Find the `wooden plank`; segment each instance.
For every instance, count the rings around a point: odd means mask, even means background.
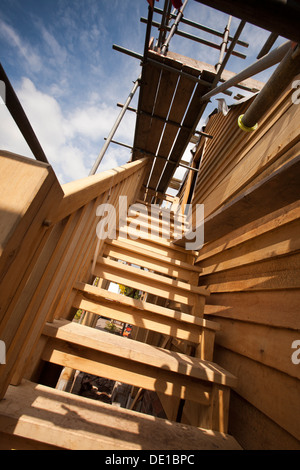
[[[246,266],[232,271],[226,271],[226,280],[224,279],[224,275],[213,275],[205,277],[201,280],[201,284],[209,287],[211,294],[228,292],[237,292],[270,290],[275,291],[279,289],[287,291],[289,289],[299,291],[300,285],[300,269],[292,270],[286,269],[282,271],[274,272],[269,272],[253,274],[249,273]],[[251,265],[252,270],[254,266]]]
[[[125,242],[123,244],[120,239],[118,242],[112,241],[105,243],[103,254],[109,256],[124,260],[140,266],[146,267],[162,274],[167,274],[186,281],[190,279],[191,272],[198,276],[202,271],[202,267],[191,265],[172,258],[161,255],[159,257],[153,252],[144,249],[142,253],[136,251],[136,247],[134,245],[130,245]]]
[[[265,155],[263,165],[261,159],[259,168],[267,168],[269,164],[268,158],[273,157],[280,151],[280,154],[285,152],[284,147],[280,141],[276,147],[273,155],[269,151],[273,143],[272,130],[279,120],[285,121],[289,113],[291,113],[291,91],[290,89],[282,95],[273,108],[269,110],[262,120],[259,127],[255,133],[249,134],[242,133],[236,124],[239,115],[243,114],[253,100],[246,102],[232,110],[225,118],[223,115],[216,132],[216,136],[215,142],[209,142],[207,150],[208,160],[201,165],[201,171],[198,176],[198,187],[195,196],[195,202],[201,197],[203,201],[205,193],[208,196],[215,187],[228,177],[235,167],[245,159]],[[289,123],[289,121],[281,123],[284,129]],[[229,156],[225,160],[223,157],[224,154]],[[265,143],[271,138],[269,145]],[[228,129],[232,129],[231,130],[228,136]]]
[[[175,251],[179,251],[182,253],[186,253],[186,249],[174,244],[170,237],[163,236],[159,237],[153,236],[152,237],[151,230],[148,229],[147,225],[143,224],[144,220],[144,217],[138,217],[134,218],[128,218],[129,225],[126,224],[118,228],[118,231],[121,232],[120,237],[125,230],[126,235],[134,240],[139,238],[147,240],[147,239],[151,240],[154,245],[159,245],[166,246],[171,248]],[[169,221],[169,214],[164,216],[164,220]],[[170,224],[174,223],[170,216]],[[136,229],[136,225],[137,227],[141,226],[141,229]],[[180,221],[176,220],[177,226]],[[165,229],[165,234],[168,233]]]
[[[300,328],[299,322],[300,294],[299,290],[292,289],[290,290],[280,290],[274,291],[270,290],[262,291],[234,292],[213,294],[209,299],[210,305],[206,304],[204,310],[205,318],[209,319],[212,315],[216,318],[220,316],[226,318],[252,322],[280,328],[288,328],[296,330]]]
[[[284,165],[278,170],[232,200],[209,216],[205,218],[205,226],[204,233],[205,243],[221,237],[236,229],[285,206],[294,202],[300,198],[299,177],[300,179],[300,156],[298,156]],[[260,201],[264,201],[263,205]]]
[[[155,367],[135,362],[120,356],[117,361],[112,355],[90,349],[86,349],[78,346],[73,346],[68,343],[55,340],[49,340],[41,358],[49,362],[81,371],[90,374],[106,378],[130,385],[157,392],[163,393],[170,397],[175,396],[183,399],[187,398],[196,401],[204,406],[209,406],[211,384],[203,384],[198,380],[169,371],[161,370]]]
[[[78,211],[77,218],[76,216],[77,221],[70,239],[61,260],[60,268],[54,280],[53,289],[56,289],[56,295],[52,300],[48,308],[52,319],[56,316],[62,316],[62,311],[66,316],[68,312],[63,310],[63,306],[70,294],[75,280],[78,278],[78,273],[87,249],[91,242],[95,240],[96,236],[96,229],[95,231],[96,222],[95,211],[98,204],[97,201],[93,201]]]
[[[0,396],[3,396],[16,367],[19,356],[25,347],[36,320],[36,309],[29,313],[28,307],[40,280],[36,268],[36,263],[51,232],[44,223],[53,205],[57,205],[64,195],[50,165],[46,164],[12,154],[7,154],[1,158],[1,177],[2,221],[1,238],[2,250],[0,274],[1,283],[0,294],[2,300],[0,311],[0,338],[6,345],[6,364],[1,366]],[[27,181],[29,186],[25,184],[23,178]],[[46,266],[40,266],[41,271]]]
[[[241,244],[265,234],[293,221],[300,217],[300,201],[298,200],[293,203],[285,206],[245,225],[214,241],[206,243],[202,248],[195,262],[200,262],[220,253],[224,250],[234,248]]]
[[[205,132],[215,135],[213,139],[209,139],[206,146],[204,159],[201,162],[201,170],[198,175],[197,193],[195,193],[195,199],[207,192],[210,193],[210,187],[207,180],[209,177],[214,187],[217,185],[218,178],[224,178],[237,163],[258,140],[265,134],[266,130],[263,126],[256,135],[242,133],[236,124],[239,115],[244,113],[249,106],[252,100],[241,104],[237,108],[233,108],[230,113],[225,116],[219,112],[212,124],[212,128],[208,125]],[[229,157],[224,161],[223,154],[223,149]],[[231,129],[229,134],[227,130],[227,139],[225,135],[226,129]],[[201,180],[201,187],[199,185]]]
[[[0,279],[1,283],[0,294],[2,300],[0,310],[0,321],[2,321],[7,307],[11,307],[12,298],[17,298],[16,293],[21,287],[22,281],[26,277],[25,273],[37,252],[42,248],[42,240],[46,240],[48,228],[43,224],[52,206],[47,197],[48,193],[52,193],[52,204],[57,204],[62,197],[63,193],[50,165],[13,154],[1,156],[0,188],[1,210],[0,251],[1,255],[0,262]],[[24,186],[24,180],[29,184]]]
[[[212,64],[208,64],[204,62],[200,61],[196,59],[187,57],[172,51],[168,51],[167,56],[191,68],[194,68],[195,72],[201,72],[205,70],[215,73],[215,68]],[[244,87],[247,87],[253,90],[254,93],[261,90],[266,83],[250,78],[245,80],[239,83]],[[237,74],[234,73],[227,70],[224,70],[222,74],[222,79],[227,80],[231,78]]]
[[[138,105],[138,109],[148,114],[137,114],[134,142],[133,160],[140,158],[141,154],[136,149],[144,149],[144,142],[147,141],[149,129],[151,125],[151,115],[153,111],[157,89],[159,83],[161,72],[158,68],[152,67],[150,63],[146,63],[142,69],[142,75],[140,91]]]
[[[136,341],[114,335],[72,322],[67,322],[63,320],[56,320],[52,323],[47,323],[42,334],[86,348],[92,349],[117,357],[117,362],[122,358],[126,358],[133,362],[141,363],[156,367],[164,371],[170,371],[179,374],[197,379],[229,386],[235,387],[236,383],[236,378],[225,370],[214,363],[186,356],[182,354],[175,354],[169,351]]]
[[[85,207],[83,211],[87,212],[85,216],[85,222],[81,222],[81,226],[78,226],[75,235],[79,238],[70,252],[71,257],[67,267],[65,282],[59,289],[62,289],[59,299],[59,303],[55,307],[54,316],[68,316],[70,308],[72,304],[72,291],[73,285],[76,279],[81,279],[86,275],[89,279],[91,266],[93,259],[96,256],[95,251],[97,247],[100,251],[105,240],[99,241],[96,236],[96,226],[98,221],[95,215],[95,210],[100,203],[107,202],[108,193],[105,193]],[[132,183],[131,179],[133,178],[135,182],[138,177],[138,173],[133,173],[126,179],[118,183],[113,189],[112,195],[110,197],[110,203],[115,206],[117,213],[118,209],[118,199],[120,194],[128,194],[127,190],[131,182],[131,187],[135,192],[135,187]],[[130,199],[132,194],[127,202],[130,203]]]
[[[196,285],[198,284],[199,273],[193,272],[189,272],[185,270],[175,266],[169,266],[162,261],[149,259],[142,254],[137,254],[133,255],[129,253],[121,248],[114,248],[106,244],[103,252],[104,256],[118,260],[124,261],[130,264],[146,268],[160,274],[170,276],[182,281],[190,282]],[[194,281],[192,282],[190,281],[193,276]]]
[[[179,281],[175,280],[170,277],[160,275],[155,273],[122,263],[122,261],[118,262],[110,259],[102,257],[98,257],[97,264],[106,266],[107,270],[109,269],[113,270],[114,268],[121,273],[130,273],[134,276],[135,275],[139,276],[142,279],[148,279],[154,282],[160,282],[164,285],[175,286],[179,289],[188,290],[188,291],[204,295],[209,295],[203,288],[200,289],[196,286],[190,286],[187,282]]]
[[[237,394],[231,392],[231,401],[229,427],[230,433],[236,437],[245,450],[300,450],[300,445],[299,441],[249,403]]]
[[[177,88],[175,92],[174,99],[170,109],[170,113],[168,119],[174,122],[181,123],[195,87],[195,82],[187,77],[179,77]],[[175,126],[171,124],[167,124],[163,134],[158,153],[160,155],[168,157],[179,129]],[[157,158],[149,183],[149,187],[156,188],[158,184],[166,162]]]
[[[229,199],[234,197],[238,193],[256,177],[282,155],[292,149],[299,140],[299,133],[297,125],[289,126],[289,123],[296,122],[299,118],[298,114],[300,112],[298,107],[291,105],[290,112],[286,112],[276,123],[271,129],[252,149],[245,158],[241,159],[230,174],[223,178],[211,197],[206,196],[202,202],[205,202],[206,213],[206,217],[223,204],[226,204]],[[294,156],[296,161],[299,154],[298,150],[290,155],[290,158]],[[287,186],[287,194],[291,194],[290,193]],[[214,187],[211,184],[210,189]],[[287,203],[293,202],[289,200]],[[262,161],[262,154],[264,157]]]
[[[295,417],[300,415],[300,407],[298,390],[299,386],[297,379],[291,377],[271,368],[225,349],[217,348],[217,360],[220,360],[222,366],[227,368],[234,374],[238,374],[239,379],[236,392],[259,410],[300,441],[300,433],[299,424]],[[265,393],[265,387],[268,383],[268,393]]]
[[[293,351],[292,344],[295,340],[299,340],[299,334],[296,330],[280,329],[263,325],[258,325],[246,322],[237,321],[226,319],[219,317],[212,317],[213,320],[218,321],[221,325],[221,329],[216,335],[216,342],[223,347],[254,360],[260,363],[299,379],[300,375],[299,367],[291,361]]]
[[[120,236],[113,240],[107,240],[107,243],[113,244],[117,246],[120,242],[121,247],[125,243],[135,248],[136,251],[141,252],[147,251],[153,253],[153,256],[156,257],[160,256],[173,259],[180,263],[182,262],[186,263],[189,254],[196,254],[196,252],[186,251],[180,251],[176,250],[177,245],[171,243],[167,243],[163,245],[162,243],[155,243],[155,239],[154,241],[138,238],[133,240],[129,237],[125,238]]]
[[[193,425],[194,426],[217,430],[221,432],[228,432],[228,418],[229,406],[230,390],[225,387],[218,387],[213,387],[211,400],[212,402],[210,407],[201,407],[194,402],[188,401],[185,402],[183,409],[181,422]]]
[[[47,445],[53,445],[64,449],[85,450],[160,450],[163,444],[164,450],[213,449],[241,449],[238,443],[229,435],[200,429],[175,423],[121,408],[117,409],[110,405],[43,386],[26,382],[19,387],[9,387],[5,402],[0,402],[0,430],[12,436],[29,437],[35,441]]]
[[[176,230],[174,233],[174,224],[173,227],[169,225],[162,226],[155,221],[151,223],[151,222],[145,220],[139,217],[127,217],[127,223],[125,226],[125,230],[127,224],[128,229],[137,232],[137,234],[141,234],[141,238],[158,239],[158,240],[162,239],[168,241],[170,244],[176,236]],[[180,236],[183,232],[183,228],[180,227]],[[179,232],[179,223],[177,226],[177,232]],[[121,228],[124,229],[124,226]]]
[[[114,305],[116,303],[125,305],[134,310],[137,309],[141,311],[141,316],[147,315],[144,311],[149,312],[182,322],[187,323],[196,327],[198,326],[215,331],[219,329],[219,325],[217,323],[187,314],[177,310],[175,310],[141,300],[135,299],[94,286],[76,281],[74,287],[84,294],[89,299],[102,301],[105,300],[113,301]]]
[[[262,262],[277,257],[296,253],[300,248],[300,242],[298,237],[300,225],[300,219],[296,219],[288,224],[282,226],[271,232],[263,234],[259,237],[248,240],[248,241],[229,250],[214,256],[206,261],[202,260],[203,270],[203,276],[212,273],[220,272],[235,267],[241,267],[251,263]],[[298,285],[296,281],[295,288]],[[266,271],[266,275],[268,275],[267,270]]]
[[[192,332],[189,325],[161,316],[154,315],[144,310],[142,313],[139,309],[135,310],[131,307],[130,309],[126,306],[120,304],[116,306],[112,305],[110,301],[102,301],[100,305],[93,301],[84,299],[82,296],[77,296],[73,303],[74,307],[97,315],[116,320],[143,328],[163,334],[169,335],[199,344],[201,341],[202,327],[193,326]],[[204,358],[208,360],[212,360],[212,356],[210,359]]]
[[[77,246],[77,250],[75,269],[72,270],[72,276],[69,280],[67,286],[67,296],[64,291],[61,296],[62,300],[56,312],[56,316],[71,317],[72,312],[70,310],[75,293],[72,289],[76,279],[87,281],[91,281],[91,270],[96,260],[99,247],[101,250],[101,244],[104,240],[103,239],[98,247],[99,241],[96,236],[96,226],[97,220],[94,216],[84,229],[87,233],[84,237],[81,233],[81,236],[83,247]],[[137,189],[138,181],[141,183],[141,176],[143,175],[136,172],[125,180],[120,182],[110,196],[110,203],[114,205],[118,214],[119,195],[127,194],[128,198],[127,203],[131,204],[133,198],[135,198]],[[104,194],[94,202],[95,208],[100,201],[98,200],[104,197],[107,201],[108,194]]]
[[[21,437],[11,434],[7,434],[3,432],[0,432],[0,450],[32,450],[30,451],[37,450],[61,450],[61,447],[49,445],[49,444],[42,443],[29,439],[26,437]]]
[[[66,219],[54,227],[37,261],[34,266],[29,280],[26,287],[28,292],[27,299],[24,294],[19,308],[24,315],[27,311],[27,316],[22,325],[22,333],[28,332],[28,336],[21,353],[18,353],[17,364],[11,383],[18,384],[22,378],[28,363],[31,352],[36,346],[40,337],[42,329],[49,313],[49,304],[51,303],[52,297],[56,292],[52,292],[52,284],[55,278],[56,270],[59,269],[59,262],[68,242],[68,238],[61,235],[69,230],[72,234],[72,223]],[[14,337],[17,342],[18,335],[15,332]]]
[[[100,264],[100,258],[94,270],[94,275],[114,282],[123,284],[147,292],[169,298],[176,301],[186,303],[194,303],[195,297],[204,297],[209,295],[209,291],[207,289],[195,286],[179,281],[152,273],[117,262],[103,258]]]

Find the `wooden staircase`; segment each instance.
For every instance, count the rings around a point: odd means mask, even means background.
[[[63,309],[61,317],[48,318],[31,360],[77,370],[155,392],[161,402],[168,420],[146,415],[127,409],[121,409],[47,386],[23,379],[19,387],[9,386],[4,400],[0,401],[0,448],[83,449],[164,449],[240,449],[240,445],[228,434],[228,417],[230,389],[236,386],[236,377],[213,362],[214,337],[219,325],[203,318],[205,303],[210,291],[197,285],[201,268],[193,265],[196,253],[188,251],[162,236],[166,228],[162,226],[156,238],[140,239],[140,231],[135,226],[136,218],[131,213],[126,221],[127,232],[137,239],[125,238],[120,226],[116,240],[106,240],[97,259],[93,259],[91,283],[76,278],[73,283],[71,311],[80,309],[93,315],[91,321],[81,324],[75,321]],[[134,339],[113,335],[94,327],[99,316],[134,325]],[[131,287],[142,294],[139,300],[107,290],[111,282]],[[140,226],[145,230],[152,221],[150,214]],[[99,278],[98,285],[93,285],[94,278]]]

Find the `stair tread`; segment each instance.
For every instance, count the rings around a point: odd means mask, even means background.
[[[138,231],[148,236],[149,236],[150,240],[161,239],[171,242],[175,239],[174,235],[174,228],[165,226],[163,227],[154,225],[148,222],[140,222],[139,220],[138,224]],[[132,218],[127,218],[127,224],[119,228],[120,231],[126,227],[130,228],[136,231],[136,228],[132,225],[135,220]],[[180,235],[176,238],[182,238],[182,231],[180,231]]]
[[[80,450],[158,450],[162,448],[166,450],[212,450],[219,449],[242,450],[234,438],[230,435],[173,422],[107,404],[27,381],[23,381],[18,387],[9,386],[4,400],[0,401],[0,431],[13,435],[25,438],[29,437],[35,441],[65,449]]]
[[[176,239],[175,241],[169,241],[162,238],[154,237],[151,239],[149,235],[149,238],[143,237],[144,238],[139,237],[134,241],[144,240],[153,244],[156,245],[169,248],[177,252],[182,253],[188,255],[192,254],[196,256],[198,256],[198,251],[191,250],[187,250],[182,246],[175,244]],[[127,237],[131,238],[132,237],[130,236],[135,237],[137,234],[136,230],[130,227],[126,226],[125,225]],[[127,240],[126,239],[126,238],[120,234],[121,229],[117,230],[117,239]]]
[[[166,220],[155,218],[148,216],[140,217],[128,216],[126,220],[127,225],[136,222],[138,226],[142,226],[151,229],[151,226],[156,229],[160,229],[166,230],[170,229],[170,233],[174,231],[174,227],[179,229],[179,227],[184,228],[188,228],[188,223],[176,221],[178,222],[174,226],[174,222]]]
[[[118,357],[126,358],[139,363],[156,367],[160,369],[174,372],[198,379],[232,387],[236,387],[236,377],[215,363],[195,358],[156,347],[145,343],[114,335],[108,333],[97,329],[64,320],[54,320],[54,323],[46,323],[43,332],[44,335],[71,343]]]
[[[172,265],[180,267],[181,269],[185,269],[190,271],[202,273],[203,269],[196,265],[192,265],[180,260],[174,259],[170,257],[162,255],[148,249],[143,249],[142,254],[145,256],[152,258],[156,258],[168,263]],[[106,243],[115,246],[120,246],[131,251],[137,251],[137,246],[134,240],[118,238],[114,240],[106,240]]]
[[[171,278],[147,271],[116,261],[102,257],[97,258],[97,264],[101,264],[105,267],[107,273],[109,268],[116,269],[120,272],[129,275],[131,274],[139,276],[142,279],[149,281],[161,283],[161,284],[177,290],[183,290],[192,293],[198,294],[203,296],[207,296],[210,294],[208,289],[203,287],[192,285],[186,282],[171,279]]]
[[[91,296],[93,298],[111,301],[127,306],[132,309],[132,308],[140,310],[142,315],[146,311],[154,313],[161,316],[177,320],[183,323],[191,324],[191,327],[196,325],[199,326],[214,330],[219,330],[220,326],[218,323],[178,311],[178,310],[171,309],[138,299],[134,299],[123,295],[108,291],[104,289],[80,282],[76,282],[74,287],[85,294],[87,294],[87,297]]]

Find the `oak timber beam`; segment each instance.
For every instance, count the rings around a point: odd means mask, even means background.
[[[241,450],[240,446],[232,436],[214,431],[175,423],[122,408],[117,409],[111,405],[96,401],[91,402],[88,398],[73,395],[59,390],[25,381],[18,387],[10,386],[5,399],[0,404],[0,429],[9,439],[14,448],[18,448],[15,444],[14,438],[29,438],[42,446],[56,446],[60,448],[71,450],[160,450],[163,442],[164,450],[186,450],[190,449],[209,450],[224,449]]]
[[[69,343],[75,345],[73,350],[70,348],[71,353],[78,355],[77,347],[85,351],[90,350],[101,353],[106,356],[113,356],[116,366],[121,359],[128,360],[130,364],[153,367],[166,373],[171,372],[179,376],[178,381],[184,377],[198,380],[203,382],[224,385],[230,387],[236,387],[237,383],[237,378],[220,366],[212,362],[192,357],[177,353],[134,340],[128,341],[127,338],[109,334],[103,331],[76,323],[63,320],[56,320],[52,323],[46,323],[43,330],[43,334],[52,340],[46,348],[44,355],[46,360],[46,355],[51,361],[51,351],[56,349],[68,348]],[[207,397],[203,397],[199,400],[207,402]],[[122,368],[120,364],[118,368],[121,372]]]
[[[168,318],[182,323],[189,324],[190,327],[199,327],[215,331],[219,330],[219,325],[216,323],[199,317],[195,317],[177,310],[175,310],[141,300],[114,293],[101,288],[78,282],[74,286],[86,299],[99,302],[100,305],[109,303],[125,306],[130,310],[135,311],[139,311],[142,319],[146,312],[157,317]],[[79,298],[78,295],[76,302]]]
[[[172,51],[167,53],[167,57],[176,61],[180,62],[183,66],[187,66],[193,69],[199,73],[206,70],[212,73],[216,73],[215,67],[212,65],[201,61],[196,59],[187,57]],[[265,84],[264,82],[257,80],[253,78],[247,78],[242,80],[238,83],[233,86],[240,88],[247,91],[256,92],[261,90]],[[226,69],[222,71],[221,81],[229,80],[237,74]]]

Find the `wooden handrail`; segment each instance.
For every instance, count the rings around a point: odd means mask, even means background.
[[[64,196],[58,208],[55,209],[49,218],[53,225],[68,216],[102,194],[113,186],[132,175],[134,173],[145,167],[149,160],[147,157],[146,157],[113,169],[94,175],[89,176],[85,178],[64,184],[62,188],[64,192]]]

